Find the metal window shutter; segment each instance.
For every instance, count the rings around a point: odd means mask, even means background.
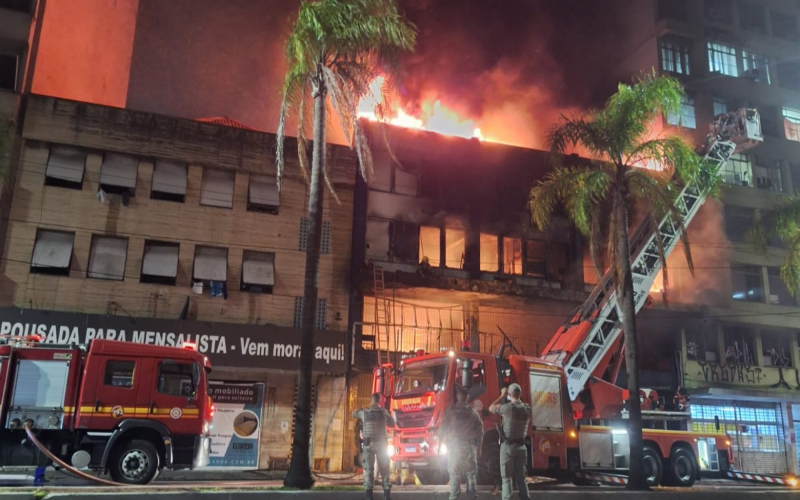
[[[227,249],[222,248],[197,246],[195,254],[193,278],[197,280],[226,281],[227,277]]]
[[[259,205],[273,207],[280,207],[280,198],[276,179],[269,176],[255,175],[251,175],[249,186],[249,202]]]
[[[275,282],[274,267],[274,261],[275,255],[271,253],[248,251],[244,251],[243,262],[243,280],[245,284],[273,286]]]
[[[138,169],[138,159],[130,156],[113,153],[107,153],[101,166],[100,179],[100,183],[103,184],[127,188],[134,189],[136,185]]]
[[[126,239],[110,237],[95,237],[93,243],[90,254],[88,276],[92,278],[115,280],[122,280],[124,276],[128,241]]]
[[[12,403],[13,407],[34,408],[56,408],[63,407],[69,366],[69,362],[65,360],[19,360]]]
[[[51,148],[46,169],[46,176],[53,178],[60,179],[72,182],[82,182],[87,153],[79,149],[65,146],[58,146],[54,145]]]
[[[233,199],[235,179],[235,172],[216,169],[204,169],[203,174],[200,203],[203,205],[230,208],[233,206]]]
[[[150,244],[145,246],[145,252],[143,260],[142,274],[152,276],[157,276],[173,278],[177,277],[179,250],[179,246],[169,245]]]
[[[382,220],[368,219],[366,226],[366,255],[368,259],[373,259],[381,261],[387,261],[389,256],[390,246],[390,222]]]
[[[185,164],[176,163],[164,160],[157,160],[154,168],[152,186],[152,191],[181,195],[186,195],[187,177],[187,168]]]
[[[55,231],[40,230],[38,234],[35,246],[31,265],[34,267],[53,268],[69,268],[74,239],[74,233],[70,233]]]

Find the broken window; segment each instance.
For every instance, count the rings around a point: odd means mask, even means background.
[[[390,230],[391,222],[377,219],[368,219],[366,225],[366,257],[371,260],[385,261],[389,261],[390,243]]]
[[[271,293],[275,282],[274,264],[275,254],[271,253],[245,250],[243,254],[243,262],[242,271],[241,290],[258,293]]]
[[[64,187],[75,189],[81,189],[87,155],[86,151],[68,146],[52,145],[50,149],[45,175],[45,185]]]
[[[277,214],[280,204],[280,198],[276,178],[272,176],[256,175],[250,175],[249,181],[247,210],[251,211]]]
[[[235,178],[235,172],[231,171],[215,169],[209,169],[203,168],[203,174],[200,201],[201,205],[229,208],[233,207],[233,201]]]
[[[547,245],[545,241],[528,240],[526,243],[526,270],[525,274],[528,276],[543,278],[547,278]]]
[[[392,231],[391,250],[394,263],[395,262],[414,264],[419,263],[418,257],[419,243],[419,228],[416,224],[409,222],[396,221],[391,224]]]
[[[495,272],[499,271],[498,236],[495,235],[480,233],[480,270],[486,272]]]
[[[518,238],[503,237],[503,273],[509,275],[522,275],[522,240]]]
[[[227,279],[227,260],[228,250],[225,248],[197,246],[195,250],[193,277],[193,281],[201,281],[207,285],[212,281],[219,282],[225,282]]]
[[[187,181],[187,165],[164,160],[156,160],[153,173],[151,192],[151,198],[160,200],[184,202],[186,193]]]
[[[737,301],[758,302],[764,302],[764,291],[760,267],[754,266],[731,264],[732,299]]]
[[[726,364],[733,364],[754,365],[755,354],[754,341],[754,335],[751,330],[744,328],[724,326],[723,331],[723,340],[725,353],[725,360]]]
[[[154,283],[175,285],[178,270],[179,254],[179,244],[166,242],[152,241],[145,241],[142,269],[140,280],[143,283]]]
[[[465,231],[462,229],[455,229],[445,228],[445,263],[446,267],[456,269],[462,269],[464,266],[465,254]]]
[[[685,332],[686,338],[687,359],[697,361],[716,362],[719,360],[718,351],[718,341],[717,330],[714,328],[707,329],[693,328],[687,328]]]
[[[30,272],[33,273],[63,275],[68,277],[69,273],[75,234],[71,232],[56,231],[40,229],[37,233],[31,264]]]
[[[437,227],[421,226],[419,230],[419,261],[422,262],[426,257],[431,267],[440,267],[441,263],[441,242],[440,237],[441,233],[441,229]]]
[[[549,263],[552,267],[556,275],[555,278],[561,279],[567,273],[569,265],[569,246],[565,243],[550,243],[548,251]]]
[[[776,366],[788,368],[792,366],[791,331],[769,330],[761,330],[762,357],[763,366]]]
[[[128,240],[124,238],[94,235],[92,240],[92,244],[90,252],[87,276],[91,278],[113,280],[123,280],[124,276],[127,253]]]
[[[105,192],[115,194],[124,194],[134,196],[137,179],[139,160],[135,157],[114,153],[105,153],[100,173],[100,186]]]

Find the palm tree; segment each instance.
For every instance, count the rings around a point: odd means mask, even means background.
[[[597,259],[602,253],[603,233],[607,234],[607,253],[617,289],[623,320],[625,359],[628,375],[630,430],[630,473],[628,487],[632,489],[645,489],[641,410],[639,403],[639,386],[633,288],[629,242],[630,215],[634,209],[647,216],[653,229],[667,214],[677,223],[688,263],[692,270],[691,254],[682,221],[673,201],[676,183],[708,174],[700,157],[679,137],[650,137],[649,132],[655,120],[664,113],[679,113],[684,92],[680,82],[672,78],[653,74],[640,79],[633,85],[620,84],[617,91],[607,102],[603,109],[590,111],[583,117],[565,117],[548,132],[547,140],[555,168],[531,190],[529,206],[533,223],[540,229],[545,229],[557,205],[563,205],[567,215],[589,240],[591,257],[599,280],[601,273]],[[592,157],[591,166],[562,165],[565,153],[578,146]],[[657,235],[657,240],[665,285],[668,279],[662,239]],[[660,165],[660,171],[651,170],[653,165]]]
[[[779,238],[785,246],[786,250],[784,262],[781,268],[781,276],[791,294],[796,296],[800,286],[800,193],[781,196],[776,199],[772,210],[766,211],[758,216],[753,226],[748,233],[748,239],[759,247],[762,251],[766,251],[769,240],[775,237]]]
[[[328,103],[336,113],[345,136],[357,153],[362,175],[366,180],[371,177],[372,159],[365,135],[358,121],[357,108],[360,99],[370,91],[370,84],[380,75],[384,76],[386,85],[391,85],[399,67],[400,56],[414,47],[416,36],[415,28],[400,15],[394,0],[322,0],[314,2],[302,1],[299,15],[287,40],[285,50],[288,68],[283,89],[283,100],[277,137],[277,174],[279,188],[284,168],[284,140],[286,120],[291,109],[296,111],[298,123],[297,141],[300,168],[307,179],[307,142],[305,136],[309,103],[313,103],[313,140],[308,213],[309,217],[303,303],[300,376],[294,426],[294,435],[290,467],[284,485],[308,490],[313,484],[309,463],[311,408],[312,367],[314,356],[314,334],[318,292],[317,284],[319,267],[324,180],[334,195],[326,170],[326,116]],[[378,109],[379,114],[386,110]]]

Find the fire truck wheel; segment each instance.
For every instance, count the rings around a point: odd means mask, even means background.
[[[133,439],[119,444],[113,454],[109,466],[110,475],[114,481],[126,484],[147,484],[154,480],[158,473],[160,457],[156,448],[150,441],[137,439]]]
[[[662,483],[663,472],[663,465],[662,460],[657,451],[652,446],[645,446],[643,452],[644,472],[646,480],[648,486],[656,486]]]
[[[684,447],[680,447],[673,450],[669,459],[669,465],[667,471],[667,478],[670,485],[681,487],[691,487],[695,483],[697,476],[697,462],[691,450]]]

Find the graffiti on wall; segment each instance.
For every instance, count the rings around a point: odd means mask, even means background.
[[[800,391],[800,370],[785,366],[781,363],[775,363],[779,366],[762,367],[746,364],[725,364],[715,361],[687,360],[685,372],[686,383],[688,388],[706,387],[717,384],[721,385],[742,386],[751,389],[755,389],[783,391],[787,390]]]

